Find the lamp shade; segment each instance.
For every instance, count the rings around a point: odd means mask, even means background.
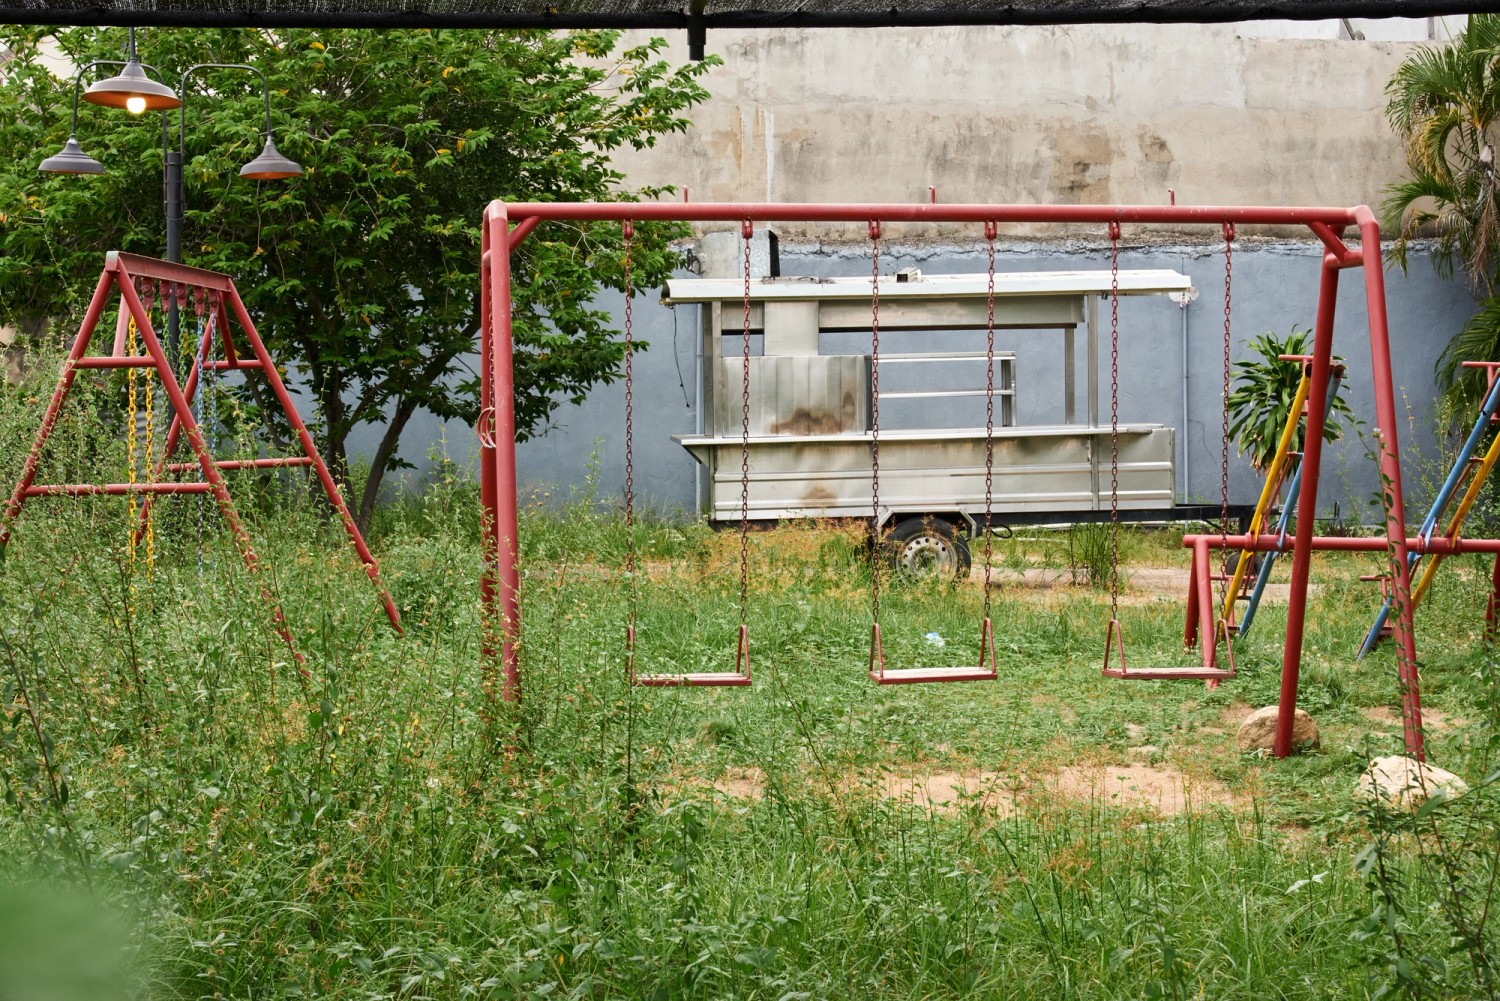
[[[136,107],[129,110],[156,111],[175,109],[183,103],[172,89],[150,78],[140,63],[132,58],[118,75],[97,82],[88,87],[83,96],[84,100],[97,105],[118,108],[127,108],[127,104],[132,98],[137,99]]]
[[[268,137],[261,153],[254,159],[243,166],[240,171],[240,176],[249,179],[263,180],[278,179],[300,176],[304,173],[302,166],[279,153],[272,140]]]
[[[60,152],[42,161],[38,168],[40,172],[67,174],[102,174],[106,171],[102,164],[83,152],[75,136],[70,136]]]

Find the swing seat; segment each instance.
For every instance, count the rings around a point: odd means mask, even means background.
[[[739,628],[735,671],[640,674],[635,673],[635,643],[634,626],[627,627],[627,644],[629,663],[629,680],[631,685],[641,687],[749,687],[752,683],[749,654],[748,627],[742,624]]]
[[[753,680],[748,676],[737,672],[697,672],[682,674],[651,674],[634,676],[632,684],[643,687],[748,687]]]
[[[885,685],[926,683],[996,680],[997,675],[994,669],[980,665],[968,666],[932,667],[873,670],[868,675],[879,684]]]
[[[1227,669],[1202,664],[1185,666],[1145,667],[1128,667],[1125,656],[1123,641],[1123,628],[1117,619],[1111,619],[1107,628],[1106,647],[1101,676],[1129,680],[1201,680],[1212,683],[1234,678],[1236,674],[1233,661],[1233,652],[1228,636],[1228,624],[1221,620],[1215,631],[1215,642],[1220,634],[1224,636],[1229,663]],[[1111,664],[1111,653],[1116,654],[1115,663]]]
[[[871,656],[867,675],[878,684],[885,685],[980,681],[996,680],[997,676],[993,646],[993,633],[991,620],[986,618],[983,624],[981,638],[981,663],[974,665],[886,669],[879,624],[872,625]]]

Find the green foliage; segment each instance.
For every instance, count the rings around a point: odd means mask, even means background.
[[[1496,248],[1500,245],[1500,206],[1495,181],[1495,152],[1489,133],[1500,114],[1500,16],[1492,14],[1471,14],[1466,29],[1449,45],[1420,47],[1405,59],[1387,85],[1387,118],[1404,146],[1410,178],[1390,187],[1384,209],[1386,229],[1397,234],[1392,247],[1394,258],[1404,266],[1410,241],[1429,225],[1436,230],[1435,262],[1446,276],[1463,269],[1475,290],[1487,295],[1493,286]]]
[[[1303,366],[1299,362],[1278,360],[1280,355],[1305,355],[1311,352],[1311,332],[1295,325],[1284,338],[1272,331],[1252,338],[1249,345],[1258,357],[1234,362],[1234,380],[1227,401],[1231,420],[1230,431],[1241,455],[1246,455],[1256,471],[1265,471],[1273,460],[1301,379]],[[1324,428],[1324,441],[1338,441],[1344,432],[1341,420],[1354,421],[1353,412],[1343,398],[1341,384],[1340,395],[1335,397]],[[1305,440],[1305,426],[1299,426],[1290,449],[1300,452]]]
[[[1481,369],[1464,368],[1463,362],[1500,359],[1500,297],[1490,296],[1482,301],[1479,308],[1469,319],[1461,330],[1450,339],[1440,355],[1436,367],[1437,384],[1444,389],[1445,407],[1451,412],[1455,426],[1468,425],[1482,403],[1488,386],[1485,372]]]
[[[237,169],[260,150],[263,109],[257,78],[247,72],[211,71],[188,82],[185,260],[231,274],[275,356],[293,367],[317,402],[322,420],[321,446],[336,473],[346,473],[346,436],[362,422],[388,424],[365,485],[361,516],[367,520],[380,479],[395,463],[400,432],[417,410],[472,421],[477,415],[477,382],[466,366],[478,332],[479,232],[483,207],[491,200],[630,200],[659,191],[628,192],[609,158],[616,149],[646,147],[689,126],[682,112],[708,95],[697,81],[714,61],[675,67],[662,58],[662,39],[620,50],[618,32],[191,30],[142,32],[141,50],[174,87],[183,68],[205,62],[252,63],[270,79],[274,137],[282,152],[306,166],[304,178],[256,183],[239,180]],[[81,104],[79,142],[108,168],[100,177],[39,175],[36,163],[66,139],[73,88],[40,58],[49,29],[9,27],[0,39],[15,54],[0,85],[0,145],[23,153],[0,162],[0,321],[51,319],[60,335],[75,320],[110,248],[159,256],[163,241],[159,123]],[[617,224],[544,224],[514,254],[516,411],[522,437],[543,428],[553,407],[615,377],[623,353],[606,313],[590,302],[599,287],[623,288],[621,235]],[[641,290],[660,284],[677,260],[668,242],[684,232],[678,226],[641,225],[634,242],[634,283]],[[122,30],[79,28],[53,31],[57,46],[75,65],[118,55]]]

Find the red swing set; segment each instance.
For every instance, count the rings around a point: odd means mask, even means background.
[[[381,579],[375,561],[296,408],[230,277],[219,273],[126,253],[110,252],[15,487],[0,517],[0,559],[26,501],[35,497],[142,496],[136,540],[148,531],[151,500],[160,495],[210,494],[217,503],[247,568],[259,580],[260,562],[230,494],[224,470],[310,466],[340,519],[393,628],[401,632],[399,613]],[[146,370],[156,376],[167,395],[173,414],[160,455],[146,455],[146,482],[137,482],[133,465],[128,483],[36,483],[48,443],[76,377],[81,370]],[[213,455],[192,409],[205,372],[237,372],[264,377],[296,436],[302,455],[221,461]],[[184,385],[180,384],[151,320],[152,301],[175,305],[180,316],[192,311],[201,330],[196,359]],[[106,356],[87,353],[98,322],[116,296],[120,307],[114,348]],[[259,591],[271,610],[272,626],[298,661],[302,661],[282,610],[263,581]],[[124,333],[133,325],[147,353],[135,356]],[[193,462],[171,461],[184,436],[193,455]],[[243,336],[249,357],[237,346],[230,317]],[[177,478],[196,471],[199,479]]]
[[[1409,554],[1428,550],[1500,552],[1500,540],[1426,541],[1407,537],[1378,220],[1366,206],[1343,208],[959,204],[513,203],[496,202],[486,208],[482,233],[482,408],[478,427],[486,533],[481,594],[486,628],[482,650],[485,689],[490,696],[513,702],[521,698],[520,636],[522,627],[517,549],[517,496],[513,369],[511,262],[513,250],[542,222],[639,221],[740,222],[745,229],[757,222],[867,223],[878,240],[880,222],[959,223],[982,225],[990,242],[999,223],[1092,224],[1107,225],[1116,254],[1122,225],[1222,226],[1228,250],[1235,226],[1305,226],[1323,246],[1298,511],[1316,512],[1323,425],[1339,278],[1344,270],[1359,269],[1363,274],[1381,474],[1387,506],[1385,539],[1357,540],[1388,551],[1406,748],[1420,760],[1423,756],[1421,709],[1410,593]],[[1298,518],[1295,534],[1275,752],[1280,757],[1292,753],[1291,736],[1301,662],[1311,555],[1327,541],[1315,538],[1313,517]],[[1218,534],[1185,539],[1194,552],[1195,580],[1190,602],[1201,618],[1216,615],[1203,643],[1215,649],[1231,632],[1213,610],[1207,560],[1210,548],[1269,549],[1281,545],[1274,535],[1231,536],[1223,524]],[[880,647],[877,570],[869,673],[885,683],[978,679],[996,674],[987,597],[978,667],[917,670],[937,672],[928,678],[885,669]],[[1119,651],[1116,672],[1123,677],[1188,677],[1214,681],[1233,675],[1232,665],[1221,670],[1207,651],[1203,667],[1151,670],[1125,667],[1117,619],[1112,619],[1106,650]],[[749,627],[743,589],[735,677],[656,676],[648,684],[746,684],[749,680]],[[872,341],[878,338],[878,304],[872,315]],[[1117,435],[1118,365],[1113,378]],[[1349,230],[1358,231],[1358,244],[1345,243]],[[872,370],[878,370],[878,346],[872,346]],[[748,515],[742,503],[742,533],[748,530]],[[878,468],[872,471],[872,487],[878,492]],[[878,426],[872,458],[878,463]],[[878,506],[872,521],[879,528]]]

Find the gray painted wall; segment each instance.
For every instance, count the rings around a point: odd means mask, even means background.
[[[1121,420],[1159,423],[1178,428],[1178,498],[1216,501],[1219,495],[1224,263],[1220,247],[1128,248],[1121,256],[1121,268],[1173,268],[1191,276],[1201,296],[1187,308],[1189,412],[1183,409],[1182,308],[1163,297],[1126,298],[1121,305]],[[635,311],[637,337],[651,344],[636,361],[636,484],[639,498],[668,513],[694,511],[696,463],[670,436],[695,431],[697,307],[665,308],[654,290],[639,297]],[[1398,401],[1409,409],[1409,419],[1399,428],[1413,508],[1426,500],[1420,485],[1435,478],[1430,414],[1433,364],[1443,345],[1473,311],[1473,302],[1462,281],[1443,281],[1419,253],[1407,273],[1387,272],[1387,294]],[[559,407],[550,430],[519,448],[519,473],[526,490],[554,501],[582,492],[591,455],[598,458],[597,497],[617,499],[623,490],[623,386],[601,386],[582,404]],[[1295,323],[1310,327],[1315,309],[1321,250],[1309,244],[1254,244],[1241,239],[1234,254],[1233,315],[1234,359],[1244,356],[1248,339],[1267,330],[1286,331]],[[1002,333],[996,347],[1017,352],[1018,423],[1059,422],[1061,415],[1060,334]],[[1358,271],[1343,273],[1334,348],[1351,366],[1345,394],[1373,435],[1374,421],[1363,283]],[[1346,515],[1368,505],[1379,481],[1364,442],[1352,437],[1327,452],[1322,514],[1337,500]],[[863,275],[870,264],[864,247],[781,246],[782,274]],[[1104,248],[1037,246],[1005,249],[996,262],[1002,272],[1109,267]],[[986,258],[978,246],[883,250],[883,272],[914,265],[927,274],[983,272]],[[1261,484],[1249,465],[1231,453],[1231,500],[1253,503]],[[439,433],[437,422],[414,420],[407,436],[406,457],[419,462]],[[474,436],[467,426],[450,425],[444,430],[452,457],[473,462]],[[1101,360],[1101,420],[1108,421],[1108,346]],[[599,301],[620,316],[621,297],[611,293]],[[1085,386],[1080,335],[1079,387]],[[1102,302],[1100,315],[1107,329],[1108,303]]]

